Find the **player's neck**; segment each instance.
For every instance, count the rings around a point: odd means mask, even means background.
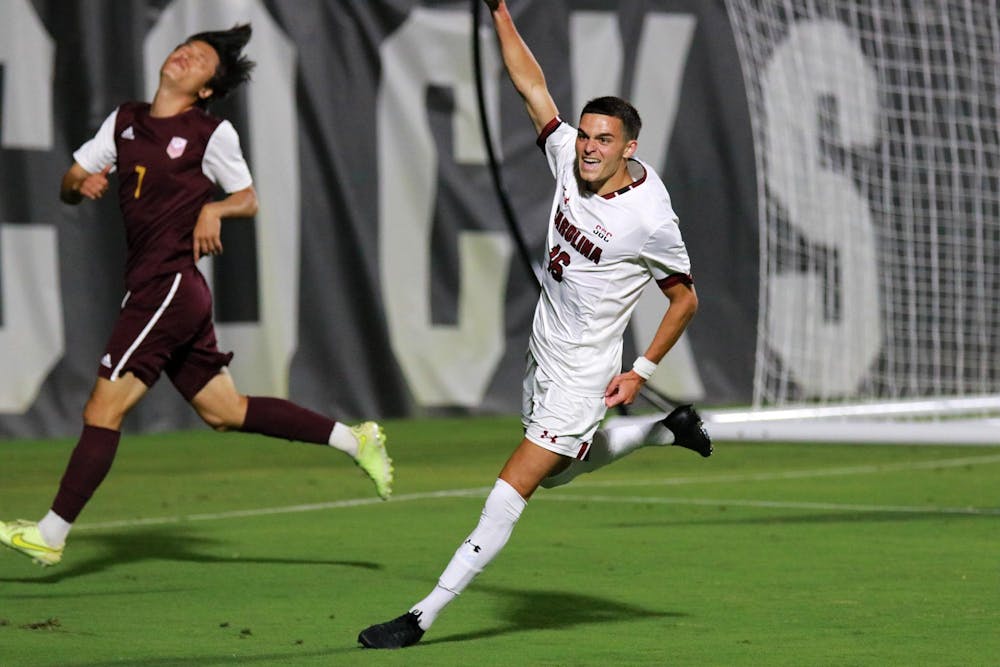
[[[197,100],[197,98],[193,96],[176,92],[162,85],[157,91],[151,104],[150,113],[151,117],[157,117],[162,118],[174,116],[185,112],[194,107]]]
[[[633,182],[633,179],[627,167],[627,161],[623,161],[621,168],[603,182],[592,182],[586,184],[587,189],[599,196],[603,196],[617,191]]]

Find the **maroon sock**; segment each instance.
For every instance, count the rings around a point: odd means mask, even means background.
[[[52,505],[52,511],[68,522],[73,523],[86,504],[109,472],[115,456],[120,437],[120,431],[85,425],[62,478],[58,492]]]
[[[263,434],[268,436],[319,444],[327,444],[336,421],[283,399],[250,396],[243,426],[240,431]]]

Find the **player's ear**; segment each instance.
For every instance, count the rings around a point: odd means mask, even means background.
[[[624,158],[631,158],[637,150],[637,140],[634,139],[627,142],[625,147],[624,154]]]
[[[213,89],[206,86],[198,91],[198,96],[200,100],[205,100],[212,96],[214,92]]]

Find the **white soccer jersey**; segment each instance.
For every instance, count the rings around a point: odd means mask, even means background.
[[[202,162],[202,171],[207,178],[219,185],[227,194],[249,188],[253,181],[241,150],[239,137],[235,129],[228,120],[222,120],[213,133],[206,147]],[[109,164],[115,163],[117,159],[117,149],[114,135],[118,111],[117,107],[104,121],[96,134],[73,153],[74,160],[89,173],[97,173]]]
[[[539,138],[557,183],[547,235],[547,252],[541,295],[535,313],[529,349],[541,369],[560,385],[586,396],[603,396],[610,379],[620,371],[624,330],[643,289],[651,278],[663,286],[674,280],[690,282],[690,262],[666,188],[650,166],[636,158],[628,161],[633,184],[603,197],[580,189],[574,170],[576,129],[556,118],[546,126]]]

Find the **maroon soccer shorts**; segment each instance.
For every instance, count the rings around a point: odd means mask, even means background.
[[[212,298],[207,284],[199,271],[193,267],[175,274],[149,281],[136,291],[127,294],[100,363],[99,376],[112,381],[129,371],[150,388],[164,371],[183,397],[189,401],[224,367],[228,365],[234,355],[219,351],[212,321]]]

